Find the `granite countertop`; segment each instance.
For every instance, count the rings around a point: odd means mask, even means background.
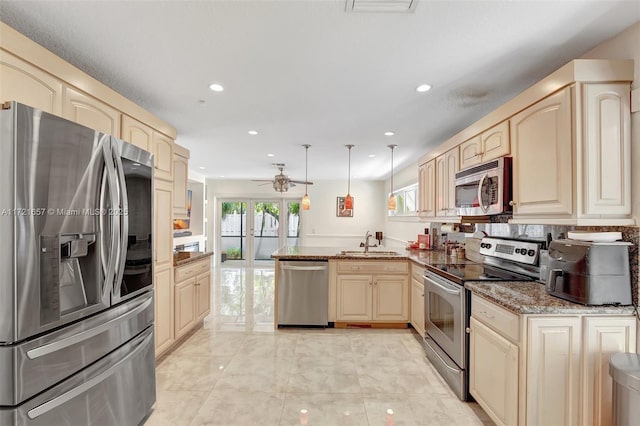
[[[396,251],[399,255],[383,255],[385,254],[376,255],[373,251],[377,250],[382,251],[386,251],[385,247],[379,247],[371,248],[371,252],[365,257],[356,255],[352,256],[339,254],[342,250],[359,251],[364,252],[364,248],[325,247],[303,247],[285,246],[274,252],[270,257],[281,260],[285,259],[308,260],[326,260],[330,259],[351,260],[409,260],[409,255],[404,251]]]
[[[173,263],[175,267],[184,265],[201,260],[214,254],[213,252],[174,252]]]
[[[575,303],[549,295],[546,291],[544,284],[537,282],[516,282],[512,281],[502,282],[491,282],[467,281],[464,286],[473,293],[481,296],[499,305],[516,314],[563,314],[567,315],[592,314],[625,315],[634,313],[634,306],[587,306]]]

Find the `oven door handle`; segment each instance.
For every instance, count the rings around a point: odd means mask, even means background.
[[[442,283],[436,281],[427,276],[424,278],[434,285],[447,293],[453,295],[460,295],[461,291],[461,288],[453,288],[449,285]]]
[[[424,343],[430,348],[432,352],[439,360],[442,366],[443,366],[447,369],[453,373],[458,374],[460,373],[460,371],[448,365],[448,363],[443,359],[435,348],[429,343],[429,339],[425,338]]]

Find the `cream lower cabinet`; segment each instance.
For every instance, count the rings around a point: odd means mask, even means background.
[[[472,317],[470,321],[471,334],[470,339],[470,361],[469,365],[470,375],[469,380],[470,392],[491,418],[499,425],[516,425],[518,420],[518,346],[492,330]]]
[[[174,344],[174,303],[173,298],[174,294],[173,287],[173,272],[172,268],[165,268],[161,270],[155,269],[154,292],[155,304],[154,308],[155,342],[155,349],[156,357],[160,356]]]
[[[398,262],[372,261],[345,261],[337,263],[336,290],[336,321],[387,322],[407,322],[409,318],[409,300],[408,265],[406,261]]]
[[[174,315],[175,317],[175,338],[177,339],[183,336],[193,329],[210,311],[210,279],[211,257],[205,259],[193,262],[186,265],[175,268],[175,293],[174,297],[175,309]]]
[[[425,297],[423,277],[424,267],[411,263],[411,292],[410,296],[411,300],[411,304],[410,323],[423,338],[425,334],[425,302],[424,304]]]
[[[636,324],[634,316],[558,315],[517,315],[474,294],[472,298],[472,315],[470,325],[470,392],[485,411],[498,425],[585,425],[610,425],[612,421],[611,400],[612,386],[608,371],[608,359],[614,352],[636,352]]]

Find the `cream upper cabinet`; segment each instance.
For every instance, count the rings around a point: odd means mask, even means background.
[[[424,283],[422,279],[422,275],[424,269],[412,263],[411,268],[412,272],[411,285],[411,295],[410,293],[411,306],[410,321],[415,330],[424,338],[425,332],[425,304]]]
[[[173,212],[174,218],[187,218],[187,212],[190,206],[188,206],[187,190],[188,182],[188,167],[189,151],[179,145],[174,144],[173,165],[174,202]]]
[[[120,137],[121,121],[121,113],[114,108],[84,93],[69,86],[64,87],[63,106],[63,117],[75,122],[99,131],[113,136]]]
[[[155,166],[155,177],[166,180],[171,181],[173,180],[173,169],[174,159],[173,157],[174,143],[172,139],[154,130],[152,140],[152,146],[153,148],[152,152],[155,156],[154,164]]]
[[[510,154],[509,124],[508,120],[493,127],[479,135],[459,145],[460,153],[460,170]]]
[[[519,347],[472,317],[470,321],[470,342],[469,391],[492,419],[499,425],[518,425],[518,371]]]
[[[60,116],[62,111],[62,99],[63,85],[60,80],[5,51],[0,49],[0,103],[11,101],[16,101],[35,108]]]
[[[172,195],[173,189],[171,183],[155,180],[154,205],[154,255],[156,266],[160,266],[164,265],[171,266],[173,262],[173,221],[171,216],[173,199]]]
[[[457,147],[448,151],[435,159],[436,187],[436,216],[441,217],[452,217],[456,216],[455,203],[455,174],[458,170],[459,161],[459,151]]]
[[[470,392],[492,419],[498,424],[539,425],[610,425],[612,421],[612,383],[609,373],[608,362],[610,355],[616,352],[636,352],[636,318],[632,315],[617,316],[611,315],[517,315],[473,293],[470,344]],[[517,409],[517,422],[513,417]]]
[[[631,217],[630,92],[629,83],[579,83],[560,91],[528,108],[511,119],[511,137],[513,153],[513,223],[545,223],[591,225],[603,224],[612,225],[634,224]]]
[[[435,169],[436,160],[434,159],[419,166],[418,172],[419,194],[418,204],[419,203],[418,215],[421,217],[435,217],[436,210],[435,209],[436,174]]]
[[[539,217],[570,218],[573,212],[573,172],[575,165],[572,159],[571,88],[566,88],[537,103],[511,118],[511,141],[513,152],[513,217]]]
[[[408,262],[392,262],[371,260],[369,261],[341,261],[337,263],[336,288],[336,321],[395,322],[407,322],[409,318],[409,307]]]
[[[629,83],[601,84],[590,83],[582,85],[583,113],[582,119],[584,132],[582,148],[584,163],[581,180],[583,201],[580,205],[584,207],[584,211],[580,211],[580,216],[597,218],[605,216],[629,217],[631,213],[631,156],[630,147],[631,143],[630,128],[630,87]]]
[[[121,120],[121,138],[126,141],[149,152],[152,152],[152,145],[153,129],[145,124],[128,116],[123,114]]]

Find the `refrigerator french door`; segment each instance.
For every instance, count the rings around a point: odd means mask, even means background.
[[[153,343],[153,286],[152,255],[153,155],[111,136],[12,101],[3,105],[0,111],[0,234],[3,240],[0,246],[0,377],[12,379],[0,381],[0,424],[97,424],[92,419],[103,419],[97,414],[130,399],[142,401],[134,410],[123,405],[121,414],[103,418],[113,424],[137,424],[150,410],[155,398]],[[136,379],[132,385],[123,380],[128,376]],[[136,382],[142,386],[143,396],[136,388]]]

